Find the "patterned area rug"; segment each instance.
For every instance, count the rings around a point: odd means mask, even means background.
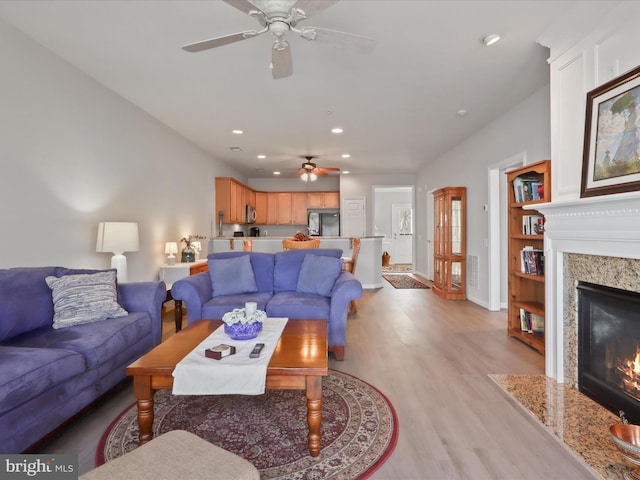
[[[430,288],[430,287],[410,276],[405,274],[393,274],[391,275],[382,275],[384,279],[397,289],[426,289]]]
[[[383,272],[398,273],[402,272],[407,273],[405,272],[410,272],[414,269],[413,268],[412,264],[392,264],[387,266],[383,266],[382,269]]]
[[[219,396],[172,396],[168,390],[159,390],[155,396],[154,436],[176,429],[187,430],[210,442],[247,459],[259,469],[262,479],[366,479],[387,460],[395,448],[398,434],[398,423],[394,408],[385,396],[373,386],[353,376],[331,369],[328,377],[323,379],[322,434],[322,447],[319,457],[311,458],[307,448],[306,398],[302,391],[267,391],[264,395],[250,396],[233,395]],[[103,435],[96,456],[97,466],[136,448],[138,439],[137,407],[132,405],[116,419]]]

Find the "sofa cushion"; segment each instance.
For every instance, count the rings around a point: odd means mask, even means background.
[[[81,374],[85,371],[85,360],[81,354],[69,350],[57,349],[27,348],[10,346],[0,346],[0,364],[11,368],[0,368],[0,414],[6,412],[75,376]]]
[[[45,281],[45,277],[54,274],[56,267],[39,267],[37,268],[13,268],[0,270],[0,341],[14,337],[28,331],[44,326],[51,325],[53,316],[53,304],[50,290]]]
[[[261,252],[220,252],[211,254],[207,257],[209,261],[216,259],[235,258],[242,256],[249,256],[258,290],[258,292],[273,293],[274,289],[273,285],[274,267],[274,254]],[[209,270],[211,270],[211,264],[209,264]]]
[[[274,277],[274,292],[291,291],[296,291],[297,287],[299,272],[306,254],[311,253],[315,255],[326,256],[340,258],[342,254],[342,249],[301,249],[297,250],[280,251],[275,254]]]
[[[218,259],[208,260],[209,269],[212,285],[212,296],[215,297],[223,295],[234,295],[248,293],[253,293],[258,291],[253,270],[251,264],[249,255],[245,255],[234,258]]]
[[[45,279],[51,289],[54,306],[53,328],[57,329],[114,318],[125,316],[129,313],[117,303],[116,274],[115,269],[89,274],[79,274],[65,275],[61,277],[50,276]]]
[[[311,254],[305,255],[300,270],[296,290],[298,292],[330,297],[336,280],[342,271],[342,259]]]
[[[12,339],[11,345],[30,348],[65,349],[80,353],[85,357],[87,368],[93,369],[119,355],[129,347],[151,332],[151,318],[149,314],[140,312],[134,312],[124,316],[87,324],[83,324],[61,329],[54,329],[50,327],[44,327]]]
[[[259,310],[266,311],[266,304],[271,298],[273,294],[256,292],[247,294],[222,296],[214,297],[205,303],[202,307],[202,318],[211,319],[221,319],[224,314],[238,308],[244,308],[246,302],[256,302]]]
[[[268,317],[280,317],[298,319],[329,319],[331,304],[331,298],[316,295],[293,292],[281,292],[274,295],[267,305],[266,310]]]

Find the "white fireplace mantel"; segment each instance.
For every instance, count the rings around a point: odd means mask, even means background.
[[[563,257],[565,253],[573,253],[614,257],[640,259],[640,194],[634,193],[586,198],[574,201],[555,202],[533,205],[529,208],[537,210],[545,216],[545,278],[546,300],[545,316],[546,320],[545,333],[545,367],[546,375],[553,378],[560,383],[564,383],[564,359],[565,355],[563,313],[564,304],[563,279]]]

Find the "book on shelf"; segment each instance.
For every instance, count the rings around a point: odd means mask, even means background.
[[[521,251],[521,272],[526,274],[535,275],[544,275],[544,254],[543,250],[534,248],[530,246],[526,246]]]
[[[520,314],[521,330],[525,333],[544,333],[544,317],[540,315],[530,312],[520,307]]]
[[[537,178],[517,177],[513,180],[513,186],[516,203],[523,203],[523,202],[539,200],[544,198],[544,183]]]
[[[544,217],[540,215],[522,215],[522,233],[526,235],[533,235],[538,234],[543,231],[544,221]]]

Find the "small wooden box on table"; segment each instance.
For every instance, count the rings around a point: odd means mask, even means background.
[[[322,377],[328,375],[328,349],[326,320],[303,320],[289,319],[267,368],[266,388],[277,390],[305,390],[307,399],[308,445],[311,456],[315,457],[319,454],[321,446],[320,429],[322,417]],[[173,372],[177,364],[198,345],[222,324],[222,320],[198,320],[179,332],[127,367],[127,374],[133,377],[135,395],[137,399],[140,434],[139,440],[140,446],[153,438],[152,426],[154,417],[154,393],[160,389],[171,389],[173,385]]]

